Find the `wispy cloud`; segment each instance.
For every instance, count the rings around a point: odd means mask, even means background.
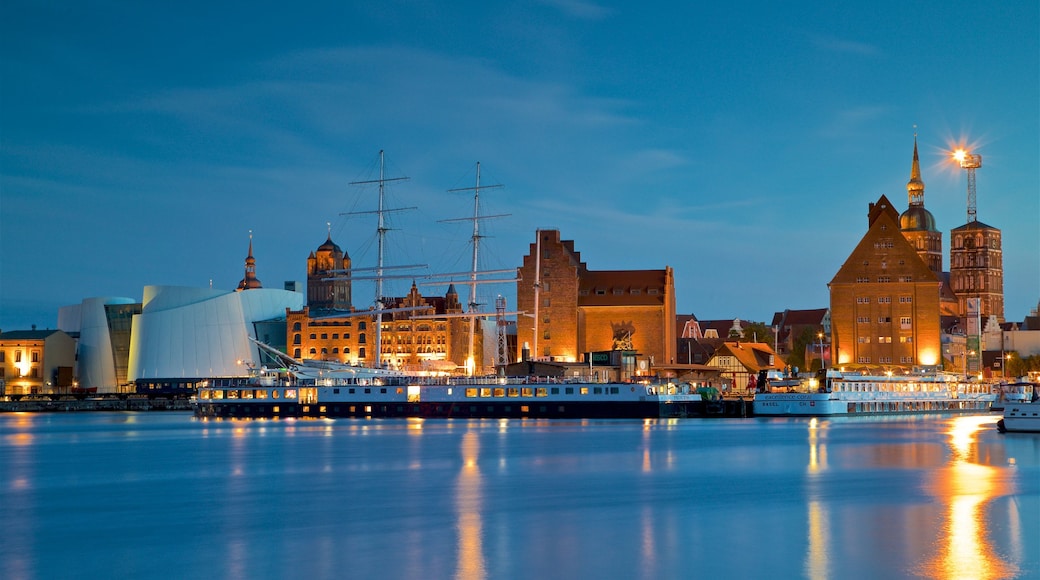
[[[810,35],[810,42],[819,49],[830,52],[845,53],[866,56],[877,56],[883,53],[880,48],[872,44],[830,36],[816,35]]]
[[[554,8],[572,17],[581,19],[592,20],[596,20],[605,18],[613,13],[612,9],[590,2],[579,0],[539,0],[541,4]]]

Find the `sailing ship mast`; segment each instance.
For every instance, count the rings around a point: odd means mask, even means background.
[[[385,178],[385,161],[384,150],[379,150],[379,176],[378,180],[372,180],[351,182],[350,185],[364,185],[378,183],[378,209],[374,211],[358,212],[349,212],[340,215],[358,215],[375,213],[378,217],[377,234],[377,263],[375,281],[376,360],[376,366],[381,368],[383,364],[382,359],[382,319],[384,311],[383,298],[384,247],[386,233],[390,230],[385,223],[385,214],[389,213],[417,209],[413,207],[388,209],[384,207],[385,199],[385,184],[392,182],[409,180],[408,177]]]

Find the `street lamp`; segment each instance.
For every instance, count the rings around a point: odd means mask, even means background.
[[[823,333],[819,331],[818,336],[820,348],[821,369],[825,369],[825,362],[823,346]]]

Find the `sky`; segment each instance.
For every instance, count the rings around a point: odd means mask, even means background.
[[[466,272],[472,266],[472,221],[443,221],[473,216],[473,191],[479,164],[482,185],[481,214],[503,216],[480,220],[480,269],[519,268],[539,229],[560,229],[591,270],[674,268],[677,311],[704,319],[738,318],[769,322],[776,311],[828,307],[828,284],[866,231],[868,205],[884,194],[903,211],[916,132],[928,207],[943,232],[945,268],[949,267],[949,230],[966,223],[967,175],[948,160],[951,148],[967,145],[984,160],[977,174],[978,220],[1003,230],[1006,318],[1021,321],[1040,301],[1040,12],[1037,2],[837,2],[613,3],[572,0],[421,2],[43,2],[7,0],[0,4],[0,329],[56,328],[58,308],[102,295],[141,299],[146,284],[233,289],[242,277],[251,234],[258,278],[270,289],[306,277],[306,257],[331,235],[359,268],[377,265],[376,216],[378,200],[378,188],[352,183],[377,179],[383,150],[386,177],[409,177],[385,185],[385,208],[404,209],[386,215],[385,265],[427,265],[386,281],[385,295],[406,294],[414,273]],[[494,294],[515,305],[515,283],[481,285],[478,300],[489,305]],[[367,308],[374,293],[357,282],[353,303]],[[444,285],[421,285],[423,294],[444,294]]]

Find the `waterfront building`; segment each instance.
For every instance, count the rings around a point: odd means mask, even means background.
[[[785,357],[791,353],[795,347],[795,342],[803,342],[807,347],[809,343],[817,342],[818,335],[822,333],[824,337],[829,339],[831,332],[831,317],[829,308],[794,310],[786,309],[781,312],[774,313],[771,327],[775,333],[774,338],[776,342],[775,350],[780,356]],[[805,360],[810,360],[812,357],[806,355]]]
[[[718,369],[722,380],[726,386],[724,390],[731,394],[737,393],[746,394],[754,391],[757,386],[757,378],[759,373],[764,370],[784,370],[784,362],[767,343],[724,341],[719,345],[711,359],[707,362],[707,366]]]
[[[307,305],[313,312],[352,311],[351,258],[332,240],[330,231],[326,241],[307,257]]]
[[[34,325],[31,330],[19,330],[0,333],[0,395],[55,394],[69,391],[73,385],[73,370],[75,362],[75,340],[63,330],[37,330]]]
[[[969,311],[968,299],[979,298],[979,309],[978,316],[983,320],[990,316],[996,316],[1000,323],[1004,321],[1003,275],[1001,230],[978,221],[974,220],[952,230],[951,235],[950,264],[950,282],[958,302],[958,315],[964,318],[975,315]],[[980,329],[971,334],[977,334]]]
[[[301,309],[303,300],[302,294],[279,289],[252,288],[248,292],[173,286],[145,286],[140,314],[133,315],[128,373],[128,381],[156,385],[167,383],[187,384],[210,378],[247,376],[250,366],[260,366],[266,360],[257,346],[250,339],[259,339],[255,324],[282,316],[287,309]]]
[[[523,259],[517,286],[517,308],[529,315],[519,317],[517,325],[518,349],[528,348],[535,359],[568,362],[579,362],[587,352],[620,350],[637,353],[637,372],[648,371],[655,361],[665,364],[676,362],[676,342],[674,278],[671,266],[658,270],[618,270],[596,271],[588,269],[571,240],[562,240],[558,229],[536,231],[536,239]]]
[[[939,277],[928,265],[908,239],[901,234],[899,214],[883,194],[876,203],[869,204],[868,230],[829,284],[830,294],[832,356],[838,365],[873,367],[911,367],[917,365],[937,365],[940,361],[940,334]]]
[[[75,379],[81,389],[94,389],[100,393],[121,391],[128,383],[128,372],[133,316],[141,313],[141,303],[131,298],[119,297],[94,297],[85,299],[80,304],[62,307],[58,316],[58,327],[76,339],[76,350]]]
[[[449,286],[444,296],[423,296],[414,281],[408,295],[399,297],[385,296],[381,298],[382,311],[377,315],[373,310],[358,310],[351,305],[351,258],[332,240],[330,234],[326,241],[307,257],[307,302],[304,308],[285,310],[286,353],[297,359],[325,360],[364,366],[384,366],[405,370],[436,370],[451,371],[472,364],[477,366],[478,373],[483,371],[483,336],[478,323],[473,341],[473,363],[469,363],[469,320],[462,316],[463,308],[454,285]],[[375,345],[377,319],[380,323],[381,349]]]

